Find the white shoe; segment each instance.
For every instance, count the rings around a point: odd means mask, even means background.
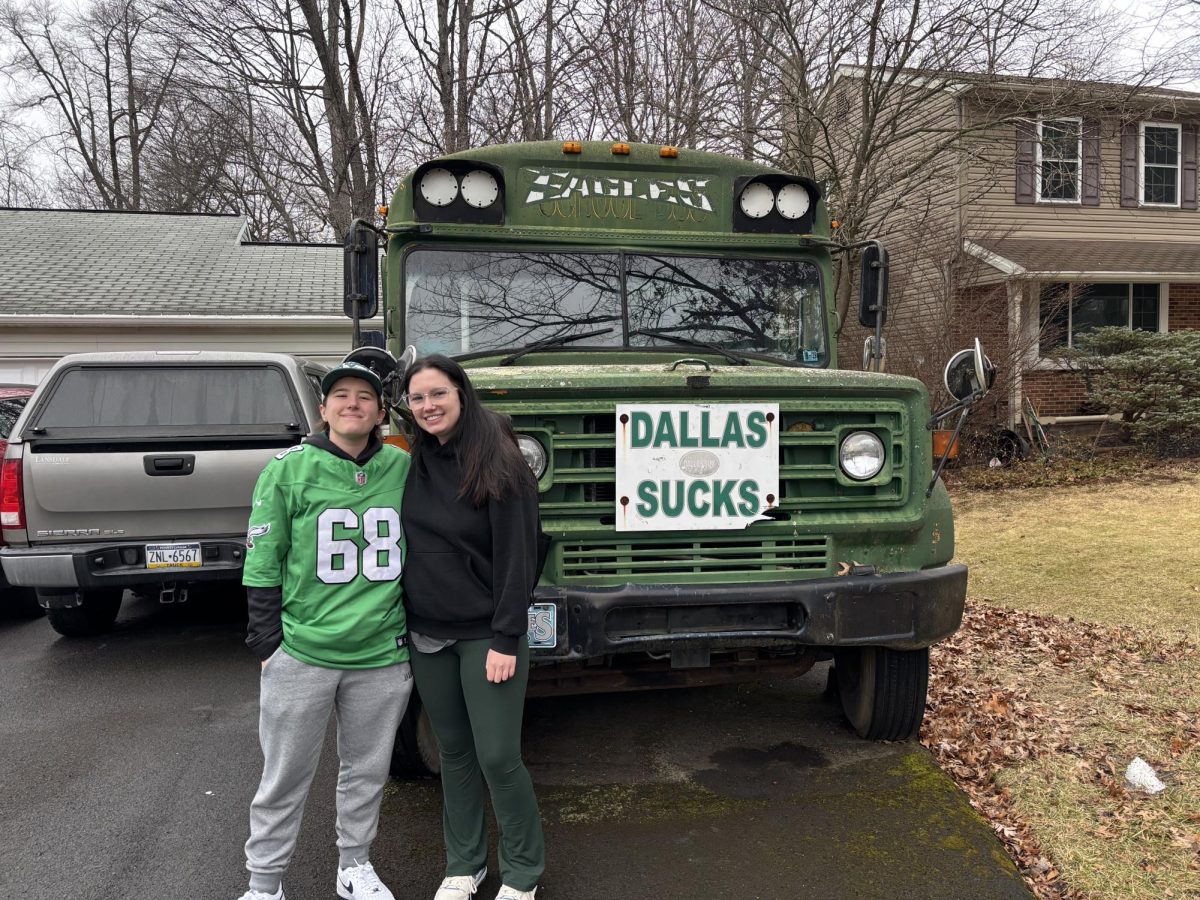
[[[479,886],[486,877],[487,870],[484,866],[473,876],[468,875],[447,877],[443,880],[433,900],[463,900],[475,894]]]
[[[528,891],[521,891],[504,884],[497,895],[496,900],[535,900],[535,895],[537,890],[536,886]]]
[[[276,892],[272,893],[250,889],[237,900],[286,900],[282,886]]]
[[[348,900],[358,900],[363,897],[372,900],[395,900],[394,895],[380,880],[371,863],[367,862],[349,867],[338,869],[336,890],[339,897]]]

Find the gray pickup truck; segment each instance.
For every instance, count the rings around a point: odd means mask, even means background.
[[[157,596],[164,602],[184,601],[190,584],[217,581],[240,583],[250,499],[256,478],[272,455],[299,442],[319,420],[319,382],[325,367],[282,354],[191,351],[75,354],[61,359],[44,378],[15,425],[0,468],[0,527],[6,547],[0,548],[0,566],[11,585],[33,587],[54,629],[66,636],[100,633],[113,625],[126,588]]]

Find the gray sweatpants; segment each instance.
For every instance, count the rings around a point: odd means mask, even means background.
[[[366,862],[370,845],[376,834],[383,789],[388,773],[396,731],[412,690],[412,674],[408,663],[373,669],[340,670],[311,666],[279,650],[271,657],[261,675],[259,735],[264,758],[263,777],[250,809],[250,837],[245,846],[251,889],[269,892],[276,891],[293,854],[308,791],[317,767],[330,712],[336,711],[339,770],[336,803],[336,828],[341,868]]]

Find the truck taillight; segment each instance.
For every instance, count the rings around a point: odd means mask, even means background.
[[[11,459],[0,462],[0,528],[22,529],[25,527],[24,512],[22,502],[21,459]]]

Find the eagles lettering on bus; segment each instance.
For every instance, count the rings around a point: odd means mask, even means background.
[[[526,197],[525,206],[546,202],[582,198],[638,200],[677,205],[706,212],[712,212],[712,205],[705,190],[711,178],[676,178],[666,179],[631,176],[626,177],[578,175],[569,170],[526,169],[534,176]]]
[[[635,449],[667,449],[676,450],[690,448],[735,449],[762,448],[768,442],[770,423],[767,413],[757,410],[744,415],[732,410],[724,413],[724,422],[720,421],[721,414],[705,410],[689,416],[689,410],[661,411],[656,415],[635,411],[630,416],[630,446]],[[755,479],[702,479],[693,480],[673,479],[643,479],[635,489],[635,512],[644,518],[662,514],[674,519],[686,513],[694,517],[753,516],[761,509],[760,486]]]

